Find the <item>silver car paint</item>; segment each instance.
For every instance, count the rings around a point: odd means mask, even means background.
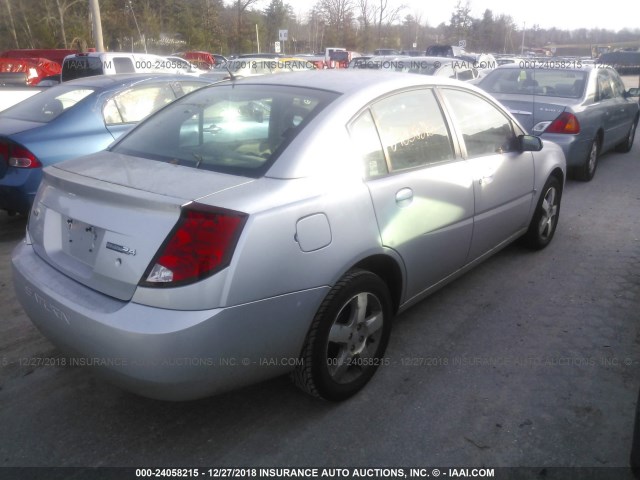
[[[316,288],[223,309],[199,310],[190,312],[148,307],[134,302],[124,302],[109,298],[66,277],[41,260],[29,245],[23,243],[16,248],[13,258],[14,284],[17,297],[31,320],[52,342],[69,354],[84,356],[116,384],[142,395],[168,400],[184,400],[210,395],[285,373],[292,368],[307,331],[307,325],[299,320],[312,317],[328,288]]]
[[[265,177],[255,180],[154,162],[151,169],[147,160],[105,153],[48,168],[28,227],[32,239],[17,248],[13,258],[15,289],[31,320],[61,348],[90,357],[131,359],[127,366],[105,366],[119,384],[144,395],[170,399],[197,398],[292,370],[293,365],[260,365],[261,359],[297,358],[312,318],[330,287],[349,269],[365,260],[382,259],[394,266],[403,285],[389,285],[400,290],[397,307],[401,311],[524,233],[543,186],[553,170],[564,172],[564,158],[559,147],[547,143],[535,156],[535,168],[522,170],[531,179],[523,184],[506,170],[503,178],[495,158],[486,160],[496,175],[493,186],[515,184],[518,188],[485,190],[487,165],[464,172],[463,157],[445,166],[423,169],[425,192],[416,187],[414,208],[436,201],[452,206],[441,218],[403,236],[397,232],[413,228],[415,216],[397,203],[397,193],[406,187],[401,174],[365,183],[345,126],[364,106],[381,97],[381,93],[434,85],[461,86],[459,82],[413,75],[352,73],[314,72],[287,76],[286,83],[331,88],[345,94],[324,110],[296,137]],[[193,201],[249,214],[229,267],[202,282],[178,288],[149,288],[137,286],[143,272],[176,221],[180,207]],[[64,253],[60,240],[67,216],[100,230],[96,268]],[[167,359],[184,358],[248,358],[250,363],[232,368],[167,364]],[[137,255],[125,255],[105,247],[106,240],[135,250]],[[438,192],[448,192],[452,185],[459,185],[459,194],[434,197],[428,185]],[[379,225],[380,209],[389,208],[387,221]],[[534,154],[524,152],[519,158],[529,165]],[[448,248],[425,257],[425,248]],[[264,83],[279,84],[286,79],[263,78]],[[474,202],[485,203],[484,210],[474,212]],[[124,264],[127,275],[117,274]]]

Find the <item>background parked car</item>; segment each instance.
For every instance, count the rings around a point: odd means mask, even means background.
[[[158,55],[122,52],[90,52],[66,56],[62,65],[61,82],[90,76],[119,74],[124,73],[134,73],[155,74],[159,73],[178,74],[191,73],[185,70],[184,65]]]
[[[171,75],[130,74],[83,78],[52,87],[0,113],[0,208],[11,213],[18,212],[26,213],[31,205],[42,176],[42,168],[61,161],[101,150],[147,115],[185,94],[212,82],[204,79]]]
[[[390,71],[421,74],[426,75],[439,76],[466,81],[472,80],[478,77],[478,71],[474,66],[474,62],[455,58],[423,56],[416,57],[404,56],[389,57],[383,56],[375,56],[373,57],[366,57],[366,60],[357,61],[349,68],[369,69]]]
[[[259,57],[246,57],[229,60],[223,64],[217,65],[211,70],[202,74],[203,78],[220,81],[235,78],[251,77],[279,73],[286,73],[303,70],[312,70],[316,68],[314,64],[309,58],[301,57],[289,57],[279,56],[276,58],[271,59]]]
[[[638,89],[626,90],[617,72],[611,68],[596,68],[590,65],[566,67],[564,61],[547,60],[543,62],[535,61],[501,65],[476,84],[491,94],[506,106],[518,119],[528,132],[558,143],[565,153],[569,169],[579,179],[589,181],[595,174],[599,155],[614,148],[622,152],[628,152],[632,147],[639,118]]]
[[[548,246],[556,230],[565,175],[564,155],[558,146],[524,134],[514,118],[495,100],[470,85],[447,78],[379,72],[342,70],[266,76],[222,83],[195,92],[151,116],[106,151],[47,168],[28,224],[28,238],[13,254],[16,295],[37,327],[59,347],[88,357],[126,359],[126,363],[106,364],[102,371],[119,384],[143,395],[174,400],[200,397],[292,371],[296,383],[310,394],[337,401],[359,392],[383,362],[394,314],[412,305],[519,237],[535,250]]]

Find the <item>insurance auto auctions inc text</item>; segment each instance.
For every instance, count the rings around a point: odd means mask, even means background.
[[[323,469],[313,468],[259,468],[255,472],[258,477],[267,478],[363,478],[371,479],[386,478],[431,478],[446,477],[453,478],[478,477],[491,478],[495,477],[495,473],[494,469],[456,468],[441,469],[433,468],[327,468]]]

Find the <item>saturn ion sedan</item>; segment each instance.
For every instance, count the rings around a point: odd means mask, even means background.
[[[16,293],[26,312],[41,332],[66,353],[88,359],[115,383],[142,395],[173,401],[201,397],[287,373],[307,392],[331,400],[345,399],[359,391],[383,363],[394,316],[518,238],[536,250],[548,245],[556,230],[565,178],[565,158],[559,146],[525,134],[521,126],[500,104],[475,87],[452,79],[371,71],[311,71],[234,81],[197,90],[149,117],[105,151],[47,167],[29,218],[26,239],[15,250],[12,259]]]

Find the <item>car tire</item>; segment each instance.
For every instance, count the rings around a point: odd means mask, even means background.
[[[599,142],[597,137],[592,142],[589,148],[589,152],[587,156],[583,165],[579,167],[576,173],[576,178],[580,180],[588,182],[592,180],[595,174],[598,164],[598,158],[600,151],[600,147]]]
[[[638,397],[636,404],[633,435],[630,456],[630,466],[632,470],[633,474],[636,479],[640,479],[640,391]]]
[[[530,248],[535,250],[539,250],[546,247],[551,241],[555,233],[559,217],[562,192],[562,188],[560,180],[556,176],[551,176],[547,181],[544,186],[528,229],[523,238],[525,245]]]
[[[366,270],[356,269],[347,273],[330,291],[323,301],[312,322],[301,353],[302,362],[292,374],[292,379],[297,386],[311,395],[334,401],[344,400],[361,390],[384,361],[383,357],[389,338],[393,313],[391,298],[387,286],[380,277]]]
[[[630,128],[629,132],[626,138],[623,142],[616,146],[616,151],[622,153],[628,153],[632,148],[637,127],[638,123],[638,118],[632,124]]]

